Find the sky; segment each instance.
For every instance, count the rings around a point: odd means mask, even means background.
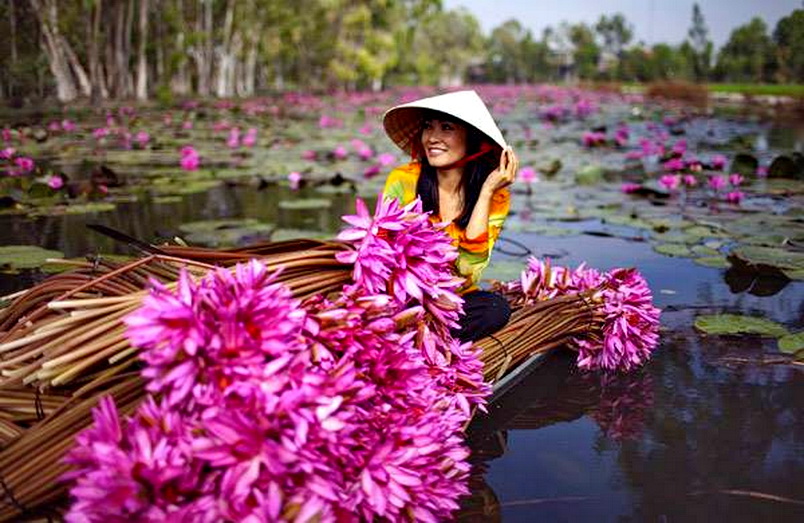
[[[676,45],[683,42],[691,25],[694,0],[442,0],[444,8],[449,10],[462,5],[474,14],[486,34],[507,20],[516,19],[538,38],[546,26],[557,27],[563,21],[594,24],[602,14],[611,15],[621,12],[634,28],[634,43],[642,41],[649,45],[662,42]],[[709,30],[709,36],[717,49],[727,42],[732,30],[758,16],[765,20],[770,35],[779,19],[797,9],[804,8],[804,0],[697,0]]]

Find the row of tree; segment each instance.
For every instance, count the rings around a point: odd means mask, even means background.
[[[185,96],[248,96],[268,90],[379,89],[388,84],[452,84],[466,81],[511,82],[556,81],[570,79],[637,81],[675,79],[764,82],[804,82],[804,8],[781,19],[771,34],[760,17],[734,30],[727,44],[715,56],[703,16],[696,3],[687,40],[680,45],[633,43],[633,28],[621,14],[602,16],[595,25],[564,23],[537,36],[515,20],[507,21],[485,37],[475,16],[463,9],[444,10],[439,0],[5,0],[0,7],[0,30],[10,37],[0,41],[0,97],[16,99],[54,95],[63,102],[83,97],[93,100]]]

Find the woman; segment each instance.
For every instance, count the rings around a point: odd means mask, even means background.
[[[452,333],[463,341],[474,341],[503,328],[510,316],[510,307],[502,296],[477,288],[483,270],[488,265],[493,247],[509,211],[510,195],[507,188],[515,179],[518,161],[513,151],[507,144],[487,108],[475,91],[462,91],[423,99],[395,107],[386,112],[383,122],[387,134],[402,150],[412,155],[413,161],[391,171],[385,185],[384,196],[397,198],[403,206],[418,197],[435,222],[447,223],[446,231],[458,248],[459,256],[456,262],[456,271],[467,280],[461,290],[465,303],[460,329]]]

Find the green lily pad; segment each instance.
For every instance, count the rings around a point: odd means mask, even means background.
[[[772,321],[763,318],[728,314],[723,314],[719,315],[703,315],[696,317],[694,324],[695,328],[706,334],[715,335],[748,334],[756,334],[762,336],[767,336],[777,338],[787,335],[788,331],[781,325]]]
[[[115,203],[107,202],[89,202],[91,203],[77,204],[72,204],[62,208],[63,213],[73,215],[80,214],[84,214],[113,211],[116,207]]]
[[[273,224],[263,223],[253,219],[233,219],[231,220],[215,220],[192,222],[186,223],[179,226],[180,231],[185,234],[185,240],[190,244],[214,247],[235,246],[266,240],[270,237],[275,227]]]
[[[695,256],[692,250],[686,245],[678,243],[666,243],[664,244],[658,244],[653,247],[654,251],[668,256],[679,257],[693,257]]]
[[[738,173],[746,177],[753,176],[755,175],[759,163],[756,157],[752,155],[744,153],[742,153],[735,156],[731,164],[730,171],[734,173]]]
[[[526,266],[525,262],[521,260],[493,259],[483,273],[483,280],[489,280],[510,281],[520,278],[522,272]]]
[[[0,271],[13,273],[25,269],[35,269],[42,266],[49,258],[63,258],[64,254],[59,251],[45,249],[37,246],[27,245],[11,245],[0,247]]]
[[[720,254],[718,250],[707,247],[703,245],[695,245],[691,247],[692,253],[700,257],[715,257]]]
[[[800,351],[804,351],[804,331],[796,333],[790,334],[783,336],[778,339],[778,349],[783,352],[795,354]]]
[[[327,209],[332,206],[332,201],[328,199],[310,198],[309,199],[287,200],[278,203],[279,209],[292,210],[314,210]]]
[[[726,258],[721,256],[701,256],[703,257],[694,258],[693,261],[697,264],[707,267],[716,268],[726,268],[730,267],[730,264]]]
[[[804,270],[804,252],[795,252],[779,248],[775,248],[754,246],[741,246],[732,251],[731,256],[738,261],[761,270],[768,267],[785,270]]]
[[[588,165],[578,169],[575,175],[575,182],[580,185],[594,185],[602,182],[605,172],[603,167],[599,165]]]
[[[800,269],[798,270],[782,270],[782,273],[788,278],[792,280],[804,281],[804,269]]]
[[[270,240],[274,242],[296,239],[332,239],[336,234],[313,230],[299,229],[276,229],[271,234]]]
[[[804,177],[804,167],[797,162],[792,157],[784,155],[780,155],[772,161],[768,169],[768,177],[771,178],[792,178],[791,179]]]

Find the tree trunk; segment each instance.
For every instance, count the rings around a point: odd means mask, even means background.
[[[148,0],[140,0],[139,23],[139,39],[138,60],[137,75],[136,98],[141,101],[147,100],[148,96],[148,75],[147,64],[146,47],[148,36]]]
[[[29,0],[39,23],[41,32],[41,47],[48,59],[49,66],[56,82],[57,97],[60,102],[69,102],[78,97],[78,91],[67,58],[60,45],[57,26],[58,14],[55,2],[49,2],[46,6],[43,0]]]
[[[94,4],[91,8],[91,22],[88,33],[88,52],[90,84],[90,97],[92,105],[97,105],[100,101],[102,94],[99,52],[100,23],[102,10],[102,0],[95,0]]]
[[[15,0],[9,0],[9,29],[11,42],[10,51],[11,64],[16,66],[18,58],[16,30]]]

